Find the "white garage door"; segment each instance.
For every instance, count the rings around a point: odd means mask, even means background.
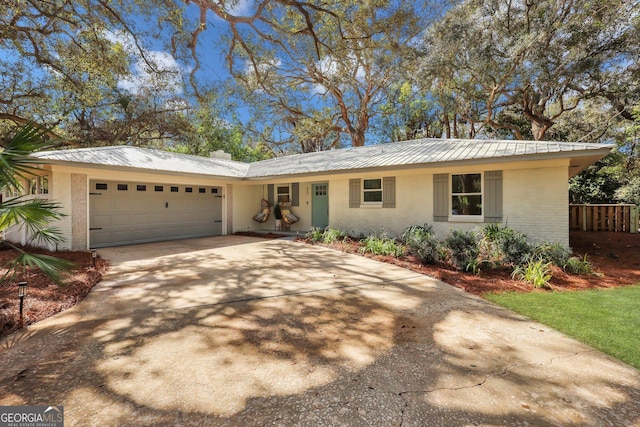
[[[90,247],[101,247],[186,238],[218,235],[222,235],[222,188],[212,186],[156,184],[129,182],[97,181],[90,181]]]

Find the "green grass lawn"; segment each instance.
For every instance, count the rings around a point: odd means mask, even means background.
[[[640,369],[640,285],[602,290],[543,293],[522,293],[486,294],[485,298],[562,332],[601,351]]]

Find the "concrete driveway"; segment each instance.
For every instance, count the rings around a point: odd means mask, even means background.
[[[294,242],[233,236],[103,249],[99,253],[113,263],[106,277],[82,303],[0,343],[0,405],[64,405],[67,426],[182,425],[373,425],[377,426],[556,425],[640,425],[640,372],[541,325],[494,306],[443,283],[400,268],[356,256]]]

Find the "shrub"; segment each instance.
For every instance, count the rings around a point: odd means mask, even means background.
[[[526,264],[532,259],[533,253],[533,248],[529,243],[526,235],[511,229],[505,229],[510,231],[501,233],[496,242],[498,249],[503,256],[504,262],[509,265],[516,266],[520,266]]]
[[[533,251],[525,235],[506,226],[498,223],[490,223],[475,231],[479,242],[479,257],[482,263],[486,263],[494,267],[505,266],[509,266],[513,267],[524,264],[532,257]]]
[[[512,277],[518,280],[522,280],[532,284],[536,288],[544,287],[552,277],[551,270],[552,262],[546,262],[542,259],[535,260],[531,259],[523,266],[517,266],[513,272]]]
[[[504,257],[495,241],[502,228],[501,224],[495,223],[490,223],[478,229],[474,230],[478,243],[478,256],[476,262],[470,265],[473,272],[478,271],[480,264],[488,264],[491,268],[500,266],[504,264]]]
[[[478,239],[475,233],[467,231],[456,230],[452,230],[444,241],[444,244],[448,250],[448,257],[451,263],[461,270],[468,270],[469,266],[476,264],[479,253]]]
[[[475,275],[479,275],[481,272],[481,266],[486,263],[486,261],[478,257],[475,258],[468,263],[465,270],[471,272]]]
[[[503,230],[508,229],[506,225],[502,225],[501,223],[489,223],[481,227],[480,232],[483,238],[491,242],[495,242],[500,234],[504,232]]]
[[[534,247],[534,258],[542,259],[546,262],[550,262],[559,267],[564,269],[570,258],[571,254],[571,250],[559,243],[543,243]]]
[[[343,241],[347,236],[346,232],[332,227],[327,227],[324,231],[322,241],[327,244],[334,243],[334,242]]]
[[[307,232],[306,237],[308,239],[314,242],[321,242],[323,239],[323,232],[320,228],[314,227]]]
[[[575,257],[570,257],[564,265],[563,269],[569,273],[576,274],[589,274],[593,272],[592,264],[587,260],[587,255],[585,254],[584,258]]]
[[[425,235],[427,234],[434,235],[433,228],[431,225],[425,223],[424,225],[413,225],[408,227],[404,230],[402,234],[401,239],[404,243],[408,243],[408,240],[412,238],[416,235]]]
[[[435,263],[441,259],[441,244],[434,234],[430,225],[426,224],[422,226],[412,226],[405,229],[402,235],[402,240],[406,246],[408,253],[416,257],[422,264],[431,264]]]
[[[344,240],[347,236],[347,234],[341,230],[329,227],[323,230],[315,227],[307,231],[306,238],[314,242],[321,242],[327,244],[336,242]]]
[[[367,237],[362,241],[363,245],[361,249],[361,253],[371,253],[377,255],[389,255],[397,257],[401,256],[403,254],[404,250],[403,246],[396,243],[395,239],[389,238],[384,233],[379,237],[374,234]]]

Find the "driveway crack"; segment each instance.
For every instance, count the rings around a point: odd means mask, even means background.
[[[404,404],[401,410],[399,427],[403,427],[404,423],[405,412],[409,405],[405,398],[402,395],[401,397],[403,398]]]
[[[444,387],[422,390],[409,390],[398,392],[398,396],[404,397],[405,394],[426,394],[444,390],[453,391],[475,388],[483,386],[490,378],[507,375],[509,371],[515,368],[525,366],[548,366],[552,364],[554,360],[570,358],[582,354],[595,352],[592,350],[585,350],[562,356],[555,356],[551,358],[547,362],[537,363],[515,363],[507,366],[499,372],[488,374],[485,375],[483,380],[477,384],[455,387]]]

